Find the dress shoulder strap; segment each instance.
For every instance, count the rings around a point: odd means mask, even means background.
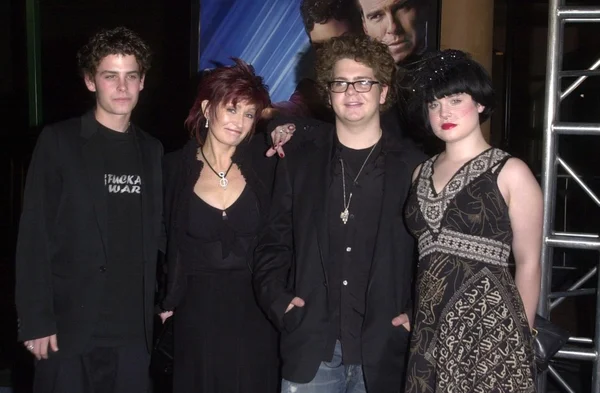
[[[497,175],[499,174],[503,167],[506,163],[512,156],[508,153],[500,149],[494,148],[493,151],[493,156],[494,162],[490,169],[491,169],[491,172]]]

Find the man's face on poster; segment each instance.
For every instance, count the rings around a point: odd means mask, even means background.
[[[348,21],[344,20],[330,19],[324,23],[315,23],[313,29],[310,31],[309,36],[311,43],[316,44],[323,43],[327,41],[332,38],[340,36],[350,31],[350,27]]]
[[[397,64],[402,62],[413,53],[418,43],[416,22],[417,16],[417,10],[414,4],[416,0],[357,0],[360,5],[364,32],[368,35],[386,44],[392,56]]]

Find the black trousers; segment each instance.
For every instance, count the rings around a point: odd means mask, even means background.
[[[33,393],[146,393],[150,391],[150,385],[149,364],[150,356],[144,343],[139,343],[113,347],[92,346],[82,354],[66,358],[54,356],[36,362]]]

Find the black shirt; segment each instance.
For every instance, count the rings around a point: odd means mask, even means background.
[[[375,146],[370,156],[371,148],[355,150],[343,146],[336,140],[335,152],[333,156],[331,180],[328,202],[329,248],[330,308],[333,327],[328,340],[328,356],[330,361],[336,339],[341,340],[343,364],[361,364],[361,333],[366,305],[366,294],[379,221],[383,196],[384,158],[381,139]],[[349,214],[347,223],[345,225],[340,216],[344,208],[342,173],[342,165],[344,165],[346,196]],[[349,202],[350,192],[353,196]]]
[[[141,195],[143,184],[139,159],[134,137],[131,132],[118,132],[97,124],[101,135],[105,172],[103,181],[107,199],[107,265],[101,268],[106,277],[99,318],[95,333],[95,339],[103,344],[118,345],[136,338],[142,338],[144,334],[142,218]]]

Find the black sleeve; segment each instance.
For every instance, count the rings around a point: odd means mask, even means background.
[[[164,202],[164,211],[165,229],[167,241],[166,251],[162,271],[167,277],[162,280],[163,286],[158,292],[164,294],[163,298],[158,302],[158,312],[174,310],[180,302],[184,295],[186,290],[186,275],[179,252],[173,225],[174,220],[173,216],[177,211],[177,197],[182,184],[184,173],[182,166],[182,161],[183,153],[181,151],[169,154],[164,157],[163,166]]]
[[[326,126],[330,126],[330,124],[313,118],[305,117],[297,117],[291,116],[279,115],[272,119],[267,125],[267,130],[269,134],[278,126],[290,123],[295,125],[297,130],[308,131],[321,127]]]
[[[292,263],[293,256],[292,191],[288,170],[288,159],[278,160],[274,184],[274,188],[271,206],[267,222],[259,236],[258,246],[255,250],[253,272],[253,282],[259,304],[275,325],[281,329],[283,328],[283,319],[287,306],[295,296],[288,288],[288,278]]]
[[[56,333],[56,321],[53,304],[53,295],[50,244],[62,190],[62,181],[59,160],[60,154],[57,133],[48,126],[41,133],[36,144],[29,167],[25,186],[23,208],[19,227],[16,251],[16,278],[15,295],[19,321],[19,340],[27,340],[49,336]]]
[[[171,311],[175,310],[180,303],[184,296],[187,288],[187,283],[186,276],[183,265],[181,262],[180,254],[176,252],[173,257],[167,258],[166,267],[166,291],[162,291],[166,294],[164,300],[160,302],[158,312]]]
[[[160,201],[162,202],[160,207],[161,215],[162,219],[161,220],[160,231],[158,235],[158,249],[161,254],[166,254],[166,240],[167,242],[166,233],[166,229],[164,217],[164,188],[163,184],[164,180],[164,176],[161,172],[161,183],[159,188],[162,193]],[[162,171],[163,165],[164,149],[161,143],[159,141],[159,159],[161,164],[160,168]]]
[[[421,164],[429,158],[426,154],[422,152],[413,141],[405,137],[404,142],[410,145],[410,152],[408,155],[407,160],[409,167],[410,177],[419,164]],[[414,287],[415,284],[414,273],[411,282],[411,287],[404,306],[404,313],[406,313],[412,326],[414,319],[414,314],[415,310],[413,301],[415,288]],[[417,266],[418,262],[418,248],[413,245],[412,266]],[[413,240],[409,238],[409,242]]]

